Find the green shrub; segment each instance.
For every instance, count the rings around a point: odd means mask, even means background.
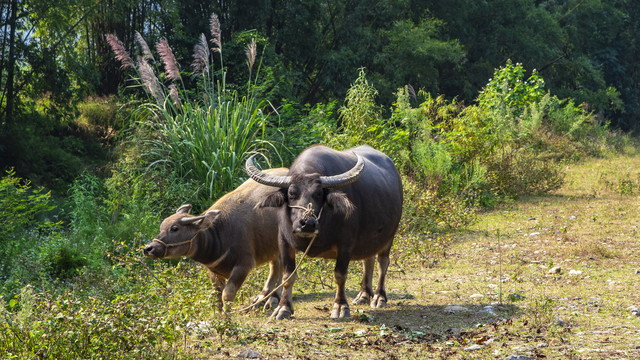
[[[43,188],[32,188],[30,181],[16,177],[14,169],[6,170],[6,175],[0,178],[0,245],[8,239],[13,234],[32,227],[41,228],[47,228],[53,226],[53,222],[40,218],[55,208],[51,201],[51,193]]]
[[[118,116],[118,107],[115,101],[111,99],[106,99],[92,98],[78,104],[78,110],[80,114],[78,121],[105,128],[105,130],[110,128],[121,129],[123,125]]]
[[[79,274],[82,268],[88,265],[88,261],[78,248],[68,240],[62,239],[55,239],[55,242],[50,239],[40,247],[40,256],[38,261],[42,268],[43,275],[53,280],[67,280]]]

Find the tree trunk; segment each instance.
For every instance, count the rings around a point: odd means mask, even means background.
[[[13,108],[14,104],[14,81],[15,59],[15,37],[17,18],[17,0],[10,0],[10,12],[9,25],[11,28],[9,36],[9,49],[7,65],[7,85],[5,91],[7,98],[4,114],[4,125],[9,126],[12,121]]]

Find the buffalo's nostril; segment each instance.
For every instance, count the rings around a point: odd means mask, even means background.
[[[299,220],[300,225],[303,226],[307,223],[306,222],[305,219],[300,219],[302,220]]]
[[[145,246],[143,250],[144,254],[149,254],[151,252],[152,248],[152,246],[148,245],[146,246]]]

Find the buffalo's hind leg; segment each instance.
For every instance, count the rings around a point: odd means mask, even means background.
[[[375,293],[369,305],[373,308],[384,308],[387,304],[387,297],[385,287],[385,281],[386,275],[388,268],[390,262],[389,257],[390,248],[378,254],[378,266],[379,274],[377,288]]]
[[[369,258],[362,261],[363,265],[363,276],[361,286],[361,290],[352,302],[352,304],[356,304],[360,305],[365,304],[369,304],[373,296],[372,283],[375,259],[375,255],[374,257]]]

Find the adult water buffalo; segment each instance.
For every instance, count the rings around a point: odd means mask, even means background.
[[[294,272],[295,266],[295,252],[308,250],[308,256],[336,259],[334,273],[337,289],[334,305],[331,314],[331,318],[344,318],[350,316],[345,290],[347,271],[350,260],[364,260],[364,275],[360,292],[353,303],[370,303],[373,308],[386,306],[385,277],[389,262],[390,248],[401,217],[403,197],[401,180],[393,161],[382,153],[368,146],[363,146],[343,151],[337,151],[324,146],[314,146],[305,150],[295,159],[286,176],[276,175],[261,171],[254,165],[254,155],[247,160],[246,169],[252,179],[263,184],[281,188],[264,195],[258,207],[263,208],[278,207],[279,243],[284,273],[284,283],[283,294],[274,313],[277,319],[289,318],[293,313],[292,298],[292,287],[297,276]],[[372,290],[372,278],[375,255],[378,255],[379,278],[375,295]]]
[[[207,268],[209,277],[221,296],[220,304],[227,308],[234,299],[237,292],[251,270],[255,267],[270,262],[270,273],[262,291],[255,300],[256,305],[279,284],[282,272],[277,241],[278,227],[276,209],[255,210],[255,205],[275,189],[249,179],[236,189],[220,198],[203,214],[199,216],[189,215],[191,205],[183,205],[175,213],[164,220],[160,227],[160,233],[143,248],[145,256],[152,258],[170,258],[189,257]],[[280,168],[268,171],[270,176],[285,176],[289,169]],[[276,292],[268,300],[266,307],[277,305],[280,293]]]

